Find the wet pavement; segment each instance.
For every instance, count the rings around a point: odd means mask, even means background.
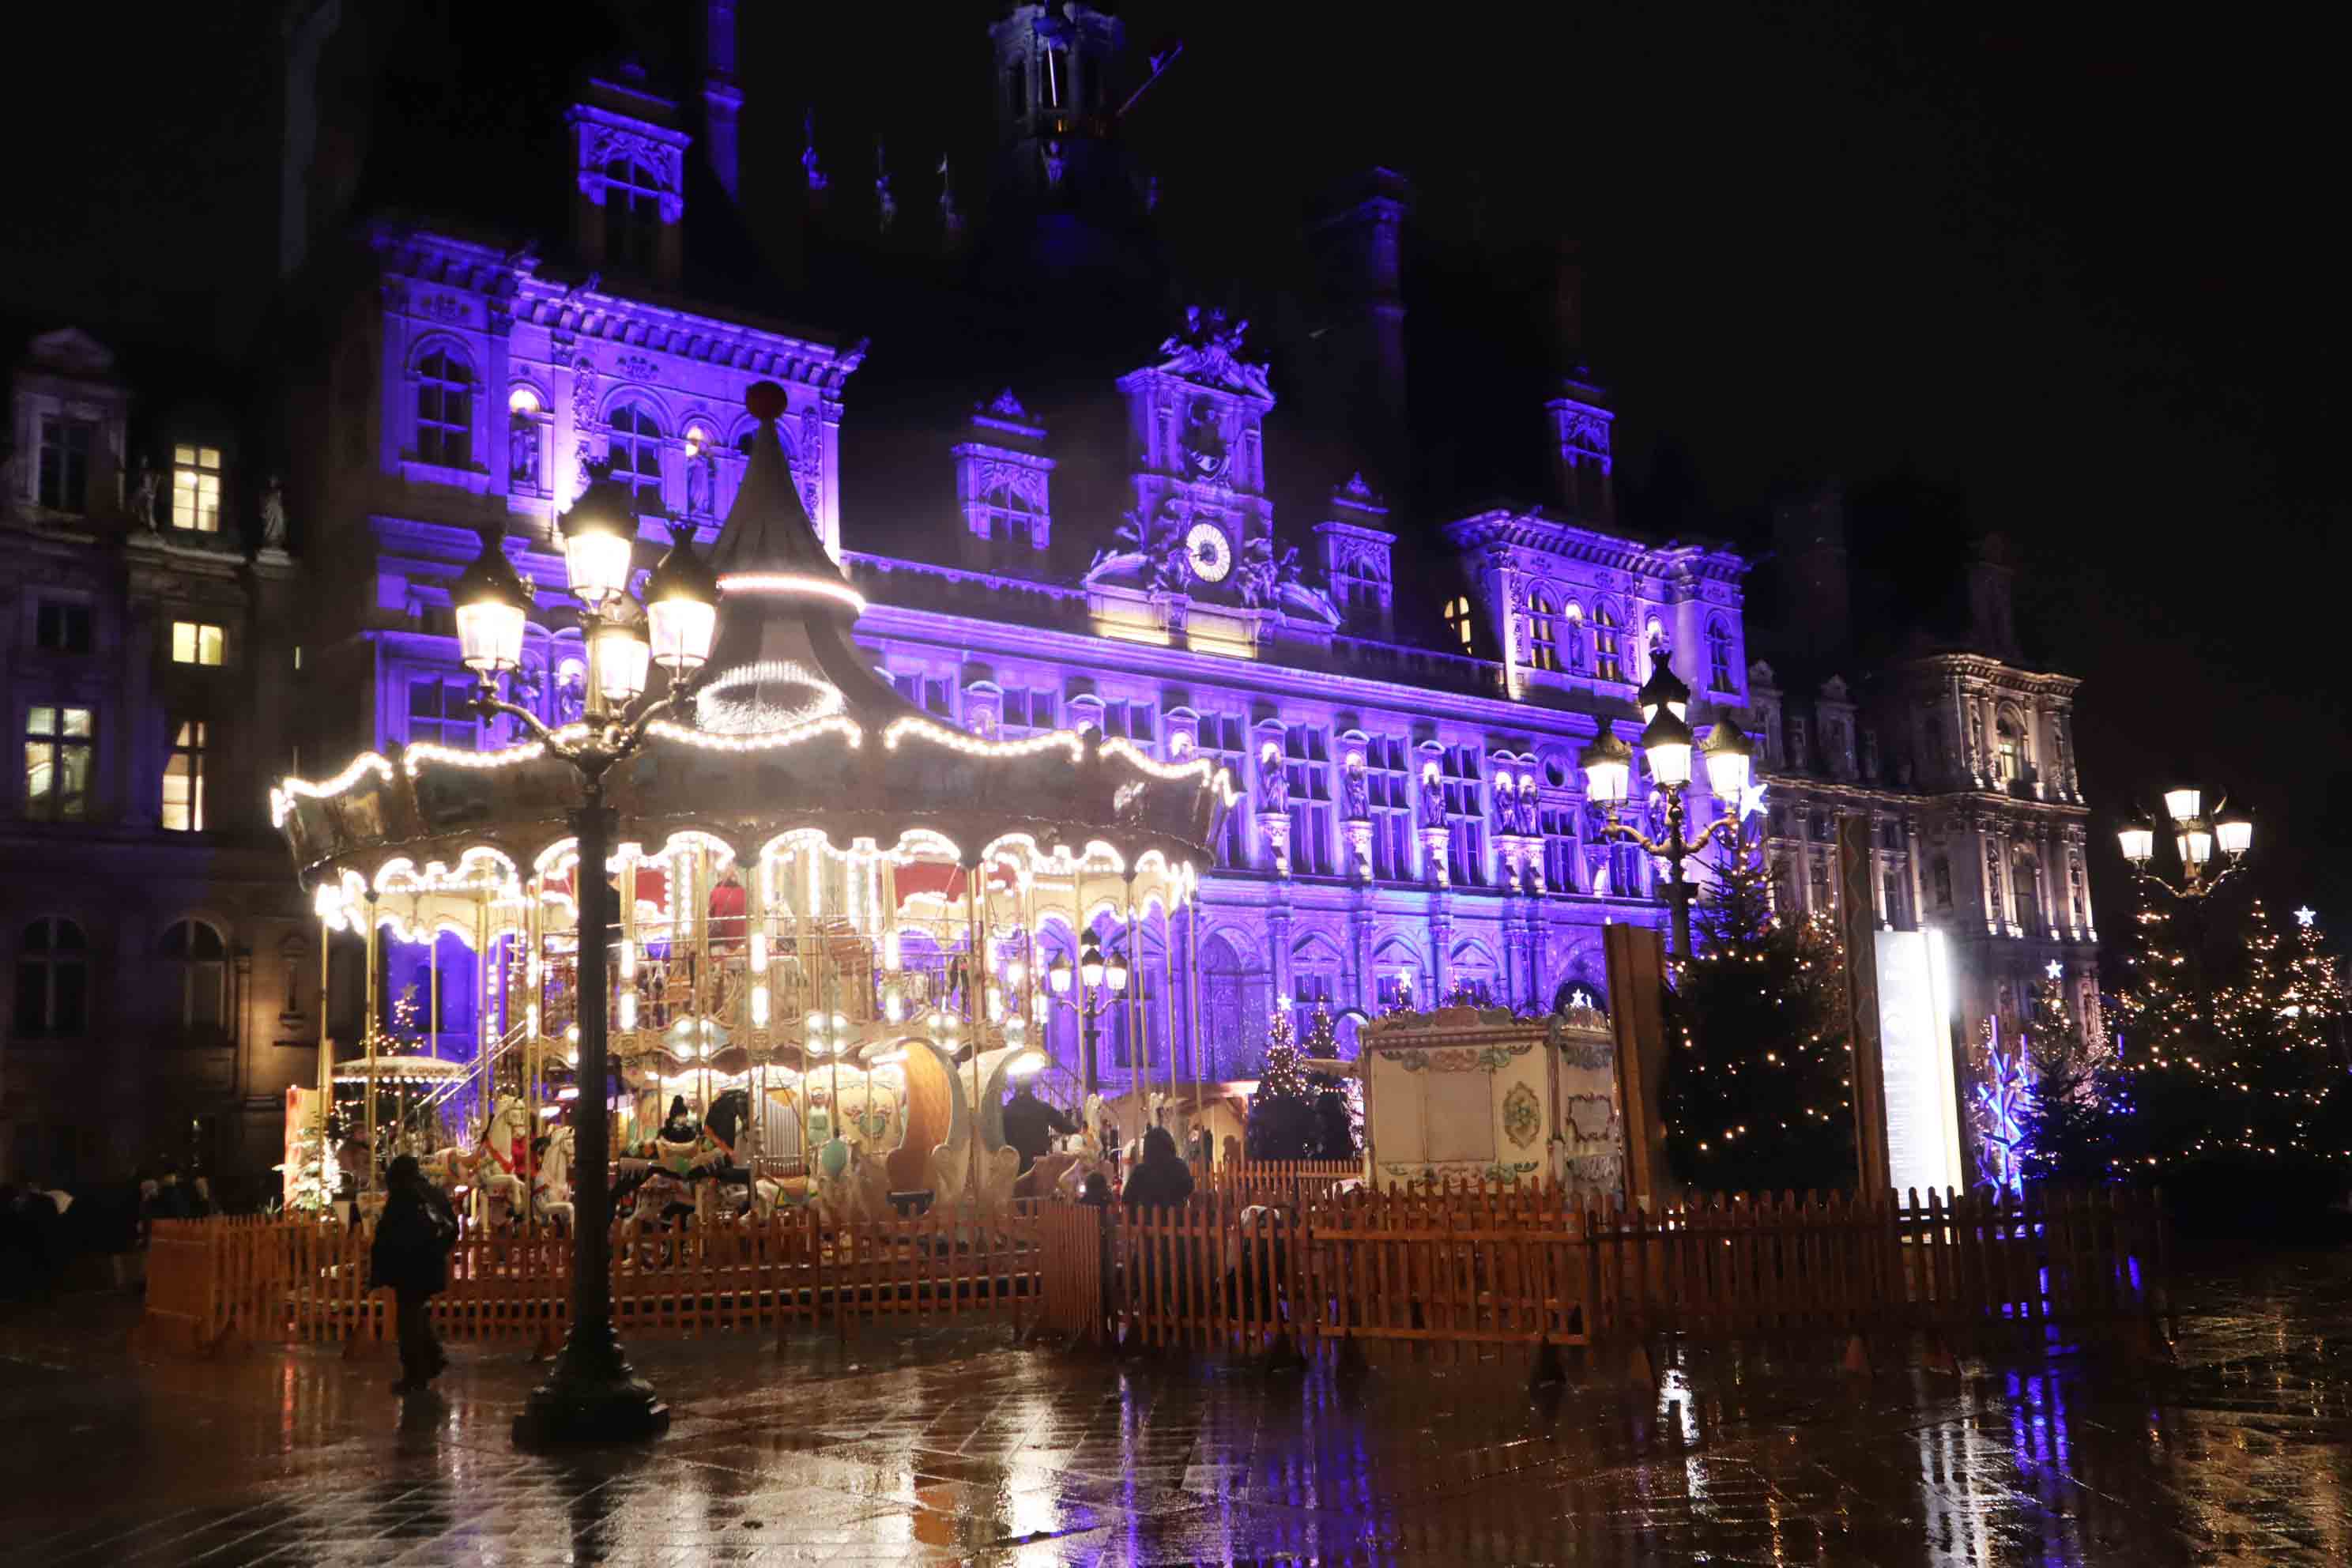
[[[2346,1563],[2352,1548],[2352,1253],[2194,1257],[2184,1274],[2177,1366],[2014,1341],[1961,1347],[1961,1376],[1928,1374],[1887,1344],[1871,1379],[1839,1373],[1840,1342],[1685,1347],[1655,1393],[1629,1385],[1623,1353],[1568,1354],[1568,1387],[1531,1401],[1525,1357],[1452,1367],[1390,1358],[1357,1383],[1326,1366],[1274,1379],[1243,1361],[1190,1356],[1114,1361],[1009,1346],[1003,1331],[870,1334],[857,1341],[647,1342],[632,1348],[677,1413],[670,1436],[645,1451],[539,1457],[517,1453],[507,1434],[536,1373],[516,1352],[458,1348],[440,1399],[394,1400],[390,1363],[273,1349],[212,1364],[136,1363],[121,1348],[133,1308],[100,1297],[0,1313],[0,1564],[636,1564],[950,1562],[2003,1564]]]

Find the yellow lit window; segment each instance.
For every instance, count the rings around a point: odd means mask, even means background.
[[[1469,602],[1466,597],[1458,596],[1447,601],[1444,609],[1444,618],[1454,630],[1461,647],[1465,652],[1471,647],[1472,632],[1469,612]]]
[[[161,819],[163,828],[174,831],[202,831],[205,827],[205,769],[207,724],[199,721],[186,721],[174,726],[173,744],[163,782]]]
[[[219,526],[221,452],[216,447],[181,444],[174,447],[173,505],[173,527],[205,532],[217,532]]]
[[[217,667],[223,664],[225,641],[222,628],[214,625],[177,621],[173,626],[172,658],[174,663]]]

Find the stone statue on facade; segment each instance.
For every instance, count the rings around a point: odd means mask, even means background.
[[[160,492],[160,477],[143,454],[140,458],[131,490],[129,508],[131,517],[152,532],[158,530],[158,506]]]
[[[516,414],[511,419],[509,432],[509,466],[510,486],[517,489],[536,491],[540,485],[540,437],[536,422],[527,415]]]
[[[1445,800],[1442,781],[1433,767],[1422,775],[1419,789],[1419,805],[1420,825],[1424,827],[1441,827],[1446,826]]]
[[[1258,794],[1259,810],[1265,812],[1286,812],[1289,802],[1289,787],[1282,754],[1271,742],[1260,749],[1258,763]]]
[[[1518,787],[1518,811],[1519,831],[1524,835],[1534,837],[1540,832],[1538,788],[1534,775],[1521,775]]]
[[[1521,831],[1518,824],[1515,784],[1510,774],[1498,775],[1493,793],[1493,816],[1495,832],[1498,837],[1515,837]]]
[[[706,450],[689,458],[687,467],[687,493],[688,511],[690,516],[709,516],[713,500],[715,459]]]
[[[260,502],[261,548],[266,551],[285,552],[288,540],[288,520],[281,477],[273,474],[269,477]]]
[[[1365,820],[1369,818],[1368,781],[1362,758],[1351,757],[1342,771],[1342,786],[1345,816],[1351,820]]]

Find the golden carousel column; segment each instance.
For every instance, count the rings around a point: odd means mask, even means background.
[[[475,1014],[478,1041],[475,1074],[478,1083],[478,1101],[486,1111],[489,1102],[491,1060],[497,1037],[490,1023],[489,991],[489,967],[492,960],[491,899],[485,896],[478,905],[476,923],[476,954]]]
[[[1161,900],[1162,930],[1161,934],[1162,969],[1161,1005],[1163,1037],[1168,1048],[1168,1099],[1171,1107],[1178,1103],[1178,1087],[1175,1054],[1173,959],[1174,925],[1173,891],[1167,882],[1163,882]],[[1148,1081],[1148,1042],[1146,1056]]]
[[[625,858],[620,876],[621,906],[620,921],[622,935],[617,980],[619,1031],[633,1041],[640,1024],[639,943],[636,919],[636,881],[640,861],[634,852]],[[638,1130],[633,1093],[626,1101],[631,1107],[630,1130],[633,1135]],[[575,1070],[575,1110],[584,1089]],[[622,1076],[625,1089],[626,1071]]]
[[[317,1068],[320,1122],[323,1144],[326,1121],[332,1110],[333,1046],[329,1030],[329,1003],[331,989],[331,961],[330,940],[331,928],[329,918],[322,914],[320,921],[320,951]]]
[[[1147,1127],[1157,1124],[1149,1113],[1150,1079],[1148,1065],[1148,1046],[1141,1032],[1141,995],[1146,971],[1141,931],[1138,924],[1135,900],[1135,873],[1131,864],[1124,870],[1124,895],[1129,978],[1126,997],[1128,1018],[1128,1084],[1129,1092],[1136,1094],[1139,1111],[1143,1112],[1143,1124]],[[1136,1056],[1142,1054],[1142,1067],[1139,1074]]]
[[[366,1011],[363,1027],[366,1070],[364,1085],[364,1121],[368,1163],[367,1191],[375,1191],[380,1167],[376,1146],[376,1026],[380,999],[378,966],[380,963],[380,930],[377,921],[377,894],[371,889],[365,899]]]
[[[967,889],[967,956],[964,1005],[967,1038],[971,1055],[971,1123],[968,1144],[967,1190],[977,1199],[982,1176],[980,1128],[982,1088],[980,1060],[988,1016],[981,998],[994,981],[989,968],[980,914],[980,887],[985,871],[978,861],[965,868]]]

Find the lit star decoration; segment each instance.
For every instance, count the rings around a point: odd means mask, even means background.
[[[2049,978],[2054,981],[2062,977],[2063,971],[2063,963],[2056,960],[2052,960],[2045,966],[2045,973]]]
[[[2308,928],[2314,926],[2316,917],[2314,910],[2306,906],[2293,911],[2300,928]]]

